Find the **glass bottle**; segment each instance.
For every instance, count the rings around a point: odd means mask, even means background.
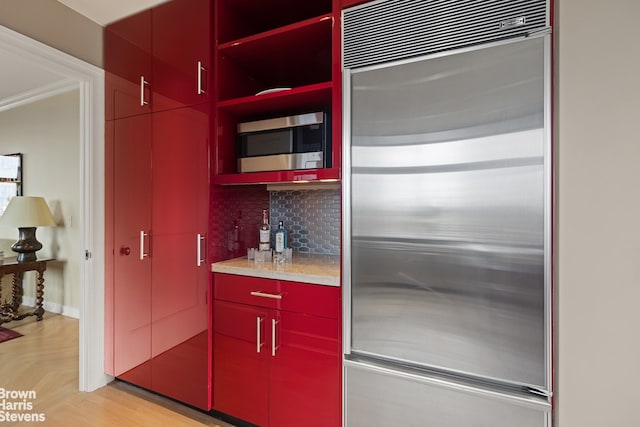
[[[279,221],[279,226],[275,233],[275,242],[274,242],[276,254],[282,254],[287,247],[287,232],[283,225],[283,221]]]
[[[262,214],[263,218],[262,224],[259,230],[259,251],[266,251],[270,250],[270,227],[268,217],[267,210],[263,210]]]

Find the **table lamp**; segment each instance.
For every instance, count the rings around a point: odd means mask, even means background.
[[[18,253],[17,262],[28,262],[37,260],[35,252],[41,249],[43,245],[36,238],[36,227],[41,226],[55,226],[56,224],[52,214],[44,198],[31,196],[15,196],[10,201],[5,211],[0,219],[0,224],[7,226],[16,226],[19,230],[19,239],[11,247],[13,251]]]

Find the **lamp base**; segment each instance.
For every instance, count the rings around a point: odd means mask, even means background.
[[[19,230],[19,239],[10,247],[13,251],[18,253],[17,262],[29,262],[36,261],[37,259],[35,252],[41,249],[42,245],[36,238],[36,227],[21,227]]]

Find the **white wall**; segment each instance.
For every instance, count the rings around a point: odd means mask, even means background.
[[[69,92],[0,113],[0,153],[23,152],[23,187],[24,195],[44,196],[54,215],[58,227],[38,228],[37,237],[44,247],[37,255],[40,259],[50,255],[57,260],[49,264],[45,277],[45,309],[60,311],[77,318],[79,306],[80,265],[82,258],[81,237],[79,225],[80,200],[79,115],[79,90]],[[17,240],[18,230],[0,226],[0,238]],[[24,295],[33,297],[35,293],[35,278],[29,275]],[[5,251],[5,257],[13,254]]]
[[[640,370],[640,53],[638,27],[640,0],[556,0],[556,116],[557,179],[556,350],[556,427],[640,426],[639,398]]]

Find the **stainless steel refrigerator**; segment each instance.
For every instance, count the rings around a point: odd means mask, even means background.
[[[551,425],[552,378],[551,339],[551,224],[550,33],[546,2],[529,1],[545,13],[544,20],[532,26],[531,10],[504,14],[494,24],[512,32],[470,43],[466,40],[443,47],[428,44],[435,36],[416,41],[416,35],[434,29],[434,9],[447,1],[391,1],[358,7],[344,12],[344,79],[343,278],[345,309],[344,409],[346,427],[392,426],[415,427],[539,427]],[[384,11],[389,34],[366,34],[386,26],[378,21]],[[427,30],[410,31],[423,24]],[[418,10],[405,11],[413,3]],[[489,10],[486,19],[496,19]]]

